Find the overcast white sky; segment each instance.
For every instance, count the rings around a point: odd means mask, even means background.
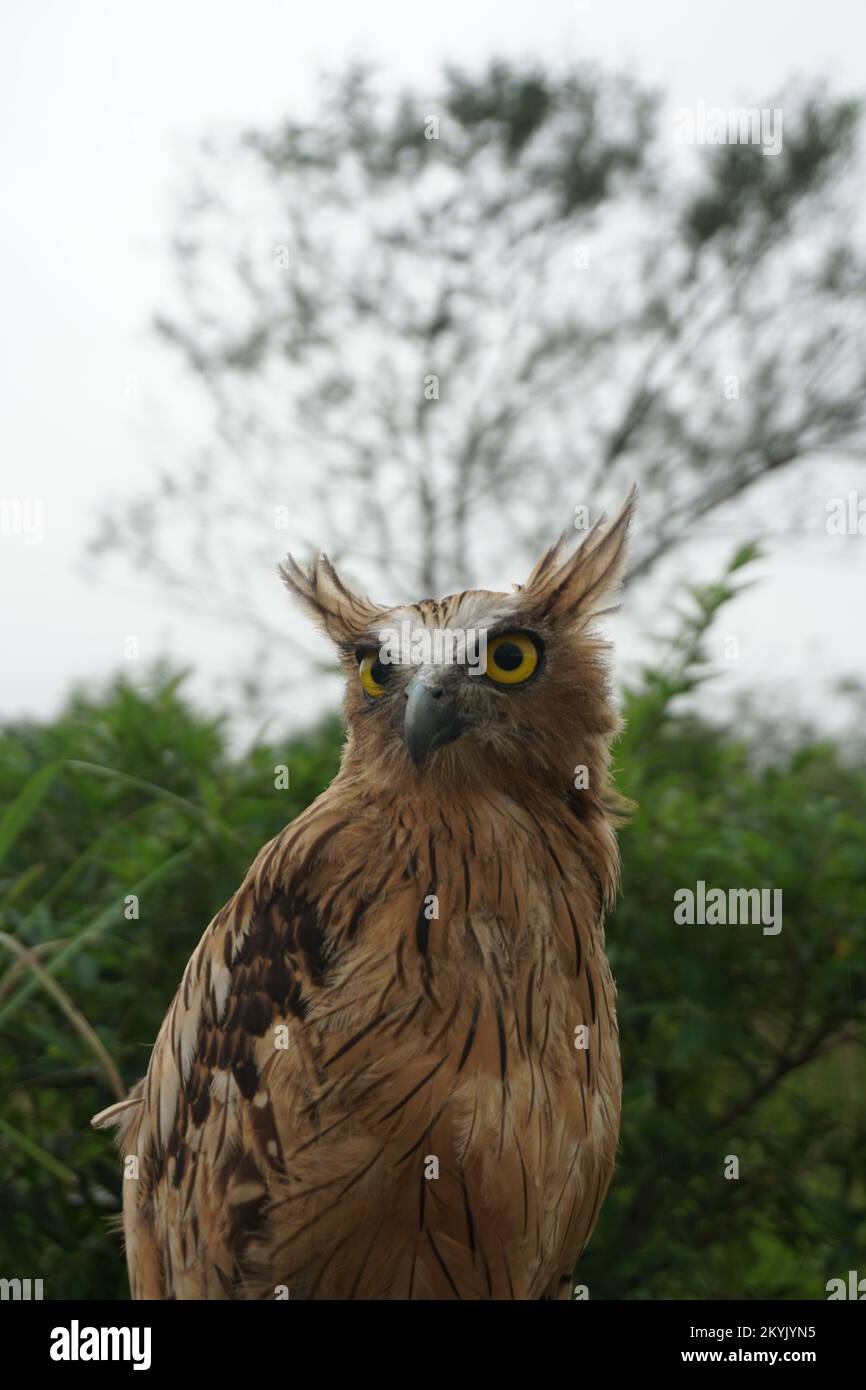
[[[863,0],[764,0],[705,5],[685,0],[533,0],[441,0],[429,7],[401,0],[320,0],[314,5],[274,0],[37,0],[4,0],[0,22],[0,149],[4,202],[0,264],[3,410],[0,414],[0,497],[42,497],[45,509],[45,542],[29,547],[18,537],[0,537],[3,636],[0,716],[53,711],[73,679],[107,674],[121,663],[124,636],[138,633],[145,656],[169,649],[208,668],[226,638],[189,614],[174,614],[133,582],[121,590],[83,581],[74,571],[101,505],[141,486],[155,419],[191,420],[187,384],[176,377],[176,363],[150,336],[151,315],[171,299],[167,245],[182,159],[203,131],[267,122],[309,106],[318,72],[359,57],[375,59],[394,82],[430,91],[444,59],[473,64],[495,54],[555,61],[590,56],[659,84],[676,106],[766,104],[789,76],[827,74],[842,91],[866,90],[866,5]],[[827,676],[865,667],[866,538],[843,543],[817,534],[796,554],[781,546],[765,567],[765,584],[730,611],[725,627],[741,634],[743,657],[731,682],[803,699],[803,706],[825,714]],[[813,473],[809,483],[816,506],[823,509],[828,479]],[[694,562],[712,570],[716,553],[704,546]],[[866,495],[866,468],[850,478]],[[138,399],[129,399],[129,380],[138,381]]]

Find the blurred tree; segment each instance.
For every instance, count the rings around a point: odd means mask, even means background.
[[[866,262],[858,246],[853,168],[860,108],[818,90],[779,103],[785,118],[781,151],[773,157],[753,143],[678,150],[673,119],[660,126],[658,98],[632,81],[584,67],[560,76],[498,62],[476,75],[449,69],[436,95],[384,97],[367,71],[355,68],[327,81],[313,117],[206,146],[173,243],[181,297],[157,327],[197,379],[212,412],[212,438],[187,468],[165,468],[149,495],[107,518],[93,549],[122,551],[127,562],[162,581],[173,595],[275,636],[251,574],[270,575],[275,554],[291,545],[324,544],[337,556],[347,549],[362,580],[390,598],[455,590],[506,556],[530,560],[580,505],[595,511],[637,480],[643,484],[642,527],[631,577],[645,572],[707,516],[760,481],[809,458],[862,445],[866,415]]]

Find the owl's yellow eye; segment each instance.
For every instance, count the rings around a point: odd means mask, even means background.
[[[385,681],[387,680],[388,668],[382,665],[376,652],[370,652],[363,656],[359,665],[359,677],[365,693],[373,699],[377,699],[385,694]]]
[[[499,684],[518,684],[526,681],[535,671],[538,665],[539,655],[536,645],[525,633],[508,633],[497,636],[488,643],[486,671],[487,676]]]

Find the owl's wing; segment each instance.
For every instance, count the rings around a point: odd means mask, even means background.
[[[317,1031],[303,1028],[303,1021],[323,981],[328,955],[318,912],[323,884],[333,880],[333,869],[308,874],[316,849],[335,827],[334,813],[323,798],[261,851],[239,890],[210,923],[191,959],[156,1040],[147,1073],[125,1100],[93,1117],[96,1128],[117,1124],[124,1174],[124,1230],[132,1296],[141,1299],[233,1297],[238,1292],[246,1251],[260,1228],[271,1182],[284,1171],[285,1124],[304,1123],[298,1102],[316,1078]],[[272,1083],[278,1074],[280,1122],[275,1119]]]

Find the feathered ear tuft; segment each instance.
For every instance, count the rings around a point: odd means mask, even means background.
[[[367,631],[371,625],[385,610],[365,597],[353,592],[344,584],[326,555],[322,553],[316,556],[307,568],[302,567],[290,554],[279,567],[279,573],[290,592],[304,604],[317,623],[336,645],[342,647],[352,645],[357,637]]]
[[[614,594],[622,580],[625,569],[627,535],[636,504],[637,488],[633,486],[621,510],[613,522],[607,525],[605,516],[600,517],[577,550],[569,555],[567,551],[575,533],[569,530],[539,559],[523,589],[539,617],[558,617],[583,622],[599,615],[603,602]]]

